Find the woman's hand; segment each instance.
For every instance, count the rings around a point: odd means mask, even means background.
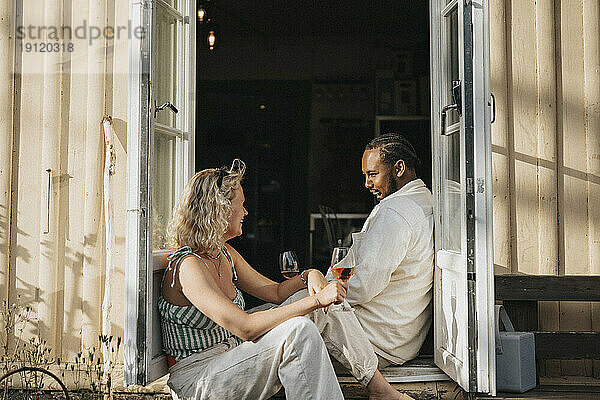
[[[307,274],[307,287],[309,295],[313,295],[321,291],[325,287],[329,284],[329,283],[324,276],[319,270],[313,269],[309,269]]]
[[[337,281],[333,281],[328,284],[324,288],[314,295],[318,302],[323,307],[327,307],[333,304],[341,304],[344,300],[346,296],[348,288],[347,284]]]

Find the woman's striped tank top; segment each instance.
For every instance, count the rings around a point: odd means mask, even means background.
[[[164,351],[178,360],[201,351],[226,340],[234,335],[210,319],[193,305],[180,306],[169,303],[162,297],[162,289],[158,301],[158,307],[161,319],[161,326],[163,346]],[[172,268],[174,277],[176,269],[183,257],[191,254],[196,256],[202,260],[191,248],[186,246],[179,249],[168,257],[169,262],[167,271]],[[244,310],[245,303],[241,292],[234,284],[237,294],[233,302]],[[238,280],[232,258],[224,246],[222,250],[232,268],[234,280]]]

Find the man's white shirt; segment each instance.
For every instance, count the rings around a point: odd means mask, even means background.
[[[355,275],[348,281],[349,289],[347,300],[355,309],[356,316],[374,347],[376,353],[392,362],[401,364],[416,356],[425,338],[431,322],[431,304],[434,255],[433,242],[433,201],[431,193],[419,178],[406,184],[399,190],[383,199],[371,212],[360,232],[352,234],[352,249],[356,262]],[[330,269],[326,275],[329,280],[334,279]],[[337,264],[342,265],[345,260]]]

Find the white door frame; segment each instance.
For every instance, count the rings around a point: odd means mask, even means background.
[[[152,327],[156,320],[153,311],[152,294],[155,259],[161,259],[152,252],[152,154],[154,131],[154,101],[152,88],[153,74],[153,39],[155,23],[155,7],[158,2],[166,4],[163,0],[131,0],[129,9],[132,27],[143,27],[143,35],[132,35],[129,45],[129,99],[127,145],[127,193],[125,291],[125,302],[124,381],[125,385],[137,384],[144,385],[166,372],[167,366],[163,356],[152,351],[157,342],[152,336]],[[195,97],[195,17],[195,0],[179,0],[185,3],[183,9],[185,14],[183,26],[186,48],[181,43],[177,43],[179,56],[186,55],[184,74],[177,84],[185,90],[183,104],[178,105],[184,122],[178,129],[171,132],[178,138],[177,147],[179,155],[176,176],[176,187],[179,194],[194,169]]]
[[[488,0],[430,0],[431,34],[432,136],[433,184],[436,205],[436,276],[434,280],[434,306],[435,318],[447,323],[451,319],[453,329],[447,330],[445,338],[439,323],[436,327],[435,344],[436,363],[466,390],[473,392],[495,393],[494,298],[493,273],[491,147],[489,97],[490,93],[489,70],[489,37]],[[456,195],[460,194],[460,252],[444,250],[442,236],[446,215],[439,209],[442,203],[441,182],[446,176],[445,162],[447,158],[443,144],[450,141],[441,137],[442,122],[441,113],[449,86],[441,83],[450,76],[445,69],[449,57],[446,32],[447,17],[453,9],[457,10],[458,25],[457,42],[462,115],[458,122],[447,127],[447,134],[460,135],[460,188]],[[457,348],[453,331],[462,332],[466,327],[468,334],[462,348]],[[440,277],[444,274],[457,277],[462,275],[464,279],[449,278],[457,285],[453,288],[445,287]],[[452,297],[455,303],[453,307],[443,302]],[[450,290],[456,290],[455,296],[447,296]],[[449,308],[453,310],[451,315],[444,314]],[[454,354],[462,356],[455,359]]]

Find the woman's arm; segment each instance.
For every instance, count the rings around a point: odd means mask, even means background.
[[[270,303],[280,304],[297,291],[307,287],[299,276],[284,281],[280,283],[275,282],[261,274],[249,265],[249,263],[230,245],[226,244],[227,249],[232,257],[238,277],[237,285],[241,290]],[[309,294],[313,294],[319,291],[328,284],[324,277],[318,270],[311,269],[302,273],[309,284]]]
[[[254,340],[286,320],[296,316],[302,316],[318,308],[344,301],[347,286],[334,281],[317,294],[302,299],[288,305],[264,311],[248,314],[232,302],[219,288],[215,280],[198,259],[190,257],[183,260],[179,268],[179,279],[183,293],[192,304],[213,321],[244,340]]]

